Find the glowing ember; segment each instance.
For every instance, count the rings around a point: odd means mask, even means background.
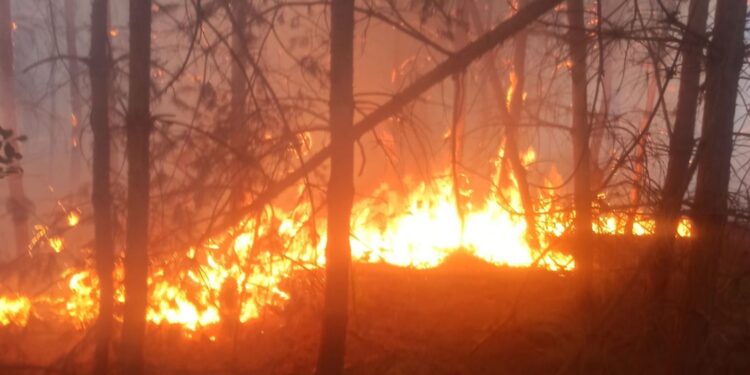
[[[19,326],[25,326],[28,320],[31,303],[29,299],[25,297],[12,297],[0,296],[0,325],[9,325],[11,324]]]
[[[80,221],[80,215],[78,212],[74,211],[69,211],[66,217],[69,227],[75,227]]]
[[[63,239],[59,237],[51,237],[47,240],[50,246],[56,253],[60,253],[62,251],[63,247]]]

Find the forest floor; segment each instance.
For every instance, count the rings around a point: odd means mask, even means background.
[[[570,274],[535,269],[496,267],[465,255],[455,255],[438,268],[427,270],[404,269],[382,264],[355,264],[352,276],[353,287],[346,362],[346,375],[422,375],[598,373],[621,374],[663,372],[670,354],[666,349],[675,335],[675,303],[669,302],[664,309],[663,319],[654,323],[654,307],[644,299],[644,283],[632,274],[639,269],[636,249],[612,255],[610,264],[600,269],[596,285],[596,306],[582,310],[576,291],[577,280]],[[286,287],[291,293],[290,304],[282,310],[268,310],[259,320],[237,327],[223,327],[211,334],[197,333],[188,339],[181,330],[162,327],[150,327],[146,349],[149,372],[155,374],[311,374],[316,362],[322,294],[322,271],[299,273]],[[22,331],[0,333],[0,374],[87,373],[91,357],[92,335],[79,329],[62,330],[32,322]],[[725,373],[750,373],[750,284],[736,270],[724,272],[720,286],[719,308],[707,352],[709,371]],[[623,248],[639,248],[639,242],[623,247],[624,239],[611,238]]]

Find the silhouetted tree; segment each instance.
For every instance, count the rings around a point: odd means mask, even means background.
[[[576,241],[575,246],[576,264],[581,276],[584,298],[590,298],[594,266],[591,236],[592,232],[590,177],[590,152],[589,148],[590,126],[588,119],[587,96],[586,55],[587,45],[584,18],[584,11],[583,0],[567,0],[567,11],[569,27],[568,34],[568,40],[570,52],[573,121],[572,126],[574,183],[574,199],[575,215],[574,228]]]
[[[110,186],[110,157],[109,90],[111,71],[108,49],[108,0],[93,0],[91,16],[91,44],[89,68],[91,87],[91,110],[90,119],[93,135],[93,158],[92,201],[94,213],[94,225],[96,269],[98,275],[100,291],[94,363],[94,374],[101,375],[108,373],[109,351],[113,321],[114,288],[113,281],[114,255],[112,198]]]
[[[354,17],[354,0],[333,0],[331,4],[331,29],[330,33],[331,55],[329,114],[331,141],[331,169],[327,193],[328,219],[327,223],[326,268],[326,282],[321,341],[316,374],[321,375],[337,375],[343,373],[348,315],[348,300],[351,257],[350,236],[351,214],[354,195],[354,168],[353,123],[354,106],[353,91],[353,47],[355,22]]]
[[[684,32],[680,47],[682,59],[678,97],[674,127],[669,144],[669,154],[667,170],[656,215],[656,225],[655,232],[656,238],[654,260],[651,271],[655,298],[662,301],[665,292],[671,267],[671,252],[680,215],[680,211],[690,178],[689,164],[693,150],[696,116],[700,91],[700,79],[703,55],[702,51],[705,44],[706,26],[708,11],[708,1],[700,0],[692,0],[689,5],[687,28]]]
[[[129,47],[130,54],[129,73],[128,107],[126,119],[128,172],[126,245],[125,250],[125,283],[126,299],[124,313],[122,344],[122,358],[125,374],[143,374],[143,347],[147,302],[148,241],[150,171],[149,138],[152,125],[150,105],[151,8],[152,0],[131,0],[129,19],[130,36]]]
[[[746,0],[717,0],[713,34],[709,47],[706,66],[706,86],[705,105],[701,137],[698,149],[698,172],[692,216],[695,236],[689,254],[686,310],[681,347],[677,369],[679,374],[692,374],[703,373],[700,367],[714,312],[718,264],[723,244],[724,228],[727,221],[734,123],[738,85],[745,54],[744,45],[744,35],[747,4]]]

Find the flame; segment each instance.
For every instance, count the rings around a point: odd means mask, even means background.
[[[97,304],[98,298],[98,282],[94,276],[92,271],[87,270],[75,273],[69,278],[68,285],[71,294],[65,305],[68,315],[72,318],[82,323],[93,321],[98,313],[98,308]]]
[[[25,297],[14,297],[0,296],[0,326],[3,326],[12,324],[20,326],[25,326],[28,320],[31,304],[30,300]]]
[[[689,219],[685,218],[682,218],[679,223],[678,225],[677,232],[679,237],[691,237],[692,235],[692,223]]]
[[[76,211],[69,211],[66,217],[67,221],[69,227],[73,227],[77,226],[80,221],[80,213]]]
[[[515,71],[511,71],[509,75],[509,78],[510,84],[507,90],[506,95],[506,108],[510,113],[513,95],[516,88],[518,84],[518,79],[516,74]]]
[[[63,247],[63,239],[59,237],[51,237],[47,240],[50,246],[55,252],[55,253],[59,253],[62,251]]]
[[[384,183],[367,198],[356,202],[352,209],[352,261],[363,263],[384,263],[396,266],[423,269],[441,266],[453,253],[466,253],[492,264],[514,267],[537,267],[553,271],[566,271],[576,267],[572,257],[550,246],[553,239],[562,235],[568,230],[574,214],[558,209],[553,187],[560,185],[562,179],[553,168],[548,175],[536,201],[538,245],[532,246],[527,242],[527,225],[516,181],[512,175],[502,187],[493,185],[484,193],[465,188],[472,185],[466,176],[462,176],[458,200],[451,172],[445,169],[435,180],[417,182],[405,181],[406,193]],[[285,282],[300,270],[322,268],[325,264],[326,227],[324,218],[313,218],[314,211],[309,204],[301,204],[288,211],[275,207],[241,221],[234,226],[200,244],[162,259],[153,259],[148,277],[149,299],[146,318],[151,324],[181,327],[186,336],[200,330],[208,330],[225,322],[249,322],[286,305],[291,297],[285,289]],[[98,313],[99,283],[91,265],[83,268],[71,268],[63,272],[64,290],[58,294],[16,298],[0,297],[0,326],[12,324],[25,325],[33,305],[48,305],[58,319],[80,325],[92,324]],[[624,234],[626,217],[608,212],[595,218],[591,227],[597,234]],[[34,239],[35,243],[45,239],[57,253],[64,248],[62,237],[49,237],[47,227],[38,225]],[[649,235],[653,230],[653,221],[639,214],[633,224],[634,235]],[[122,263],[115,270],[115,300],[119,305],[125,302]],[[80,221],[79,210],[66,211],[68,225],[74,228]],[[523,164],[528,165],[536,160],[536,152],[530,147],[522,156]],[[495,159],[495,174],[492,181],[499,181],[503,149]],[[690,222],[683,219],[678,230],[680,236],[690,236]]]

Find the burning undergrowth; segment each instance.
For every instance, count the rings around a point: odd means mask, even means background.
[[[146,319],[150,324],[150,332],[165,332],[174,342],[196,342],[234,341],[238,332],[252,336],[299,325],[307,327],[314,318],[322,283],[326,238],[324,218],[313,217],[311,205],[304,203],[288,210],[271,207],[242,221],[196,246],[151,258],[148,280],[150,296]],[[562,209],[558,198],[544,189],[538,196],[537,231],[539,248],[529,245],[527,225],[516,183],[511,177],[505,188],[492,188],[485,194],[465,189],[457,191],[449,172],[432,181],[411,183],[406,193],[384,184],[369,196],[356,203],[353,210],[351,246],[355,269],[378,267],[392,274],[430,275],[432,271],[459,269],[485,270],[541,268],[547,274],[564,276],[576,266],[563,240],[573,219],[571,211]],[[79,337],[93,325],[98,313],[98,283],[89,251],[69,244],[65,234],[81,229],[80,211],[63,208],[62,231],[55,231],[40,225],[29,257],[22,259],[23,266],[4,273],[0,291],[0,330],[11,336],[44,327],[54,330],[67,330],[72,337]],[[591,229],[602,234],[623,234],[626,216],[601,212]],[[122,322],[122,307],[125,299],[122,263],[115,268],[116,292],[115,320]],[[654,223],[640,216],[633,227],[633,234],[649,234]],[[682,223],[680,235],[689,235],[689,225]],[[51,354],[37,354],[32,357],[42,362]],[[524,156],[527,164],[533,161],[533,151]],[[359,300],[370,300],[362,291]],[[461,210],[457,209],[456,197],[461,201]],[[499,181],[499,170],[493,178]]]

